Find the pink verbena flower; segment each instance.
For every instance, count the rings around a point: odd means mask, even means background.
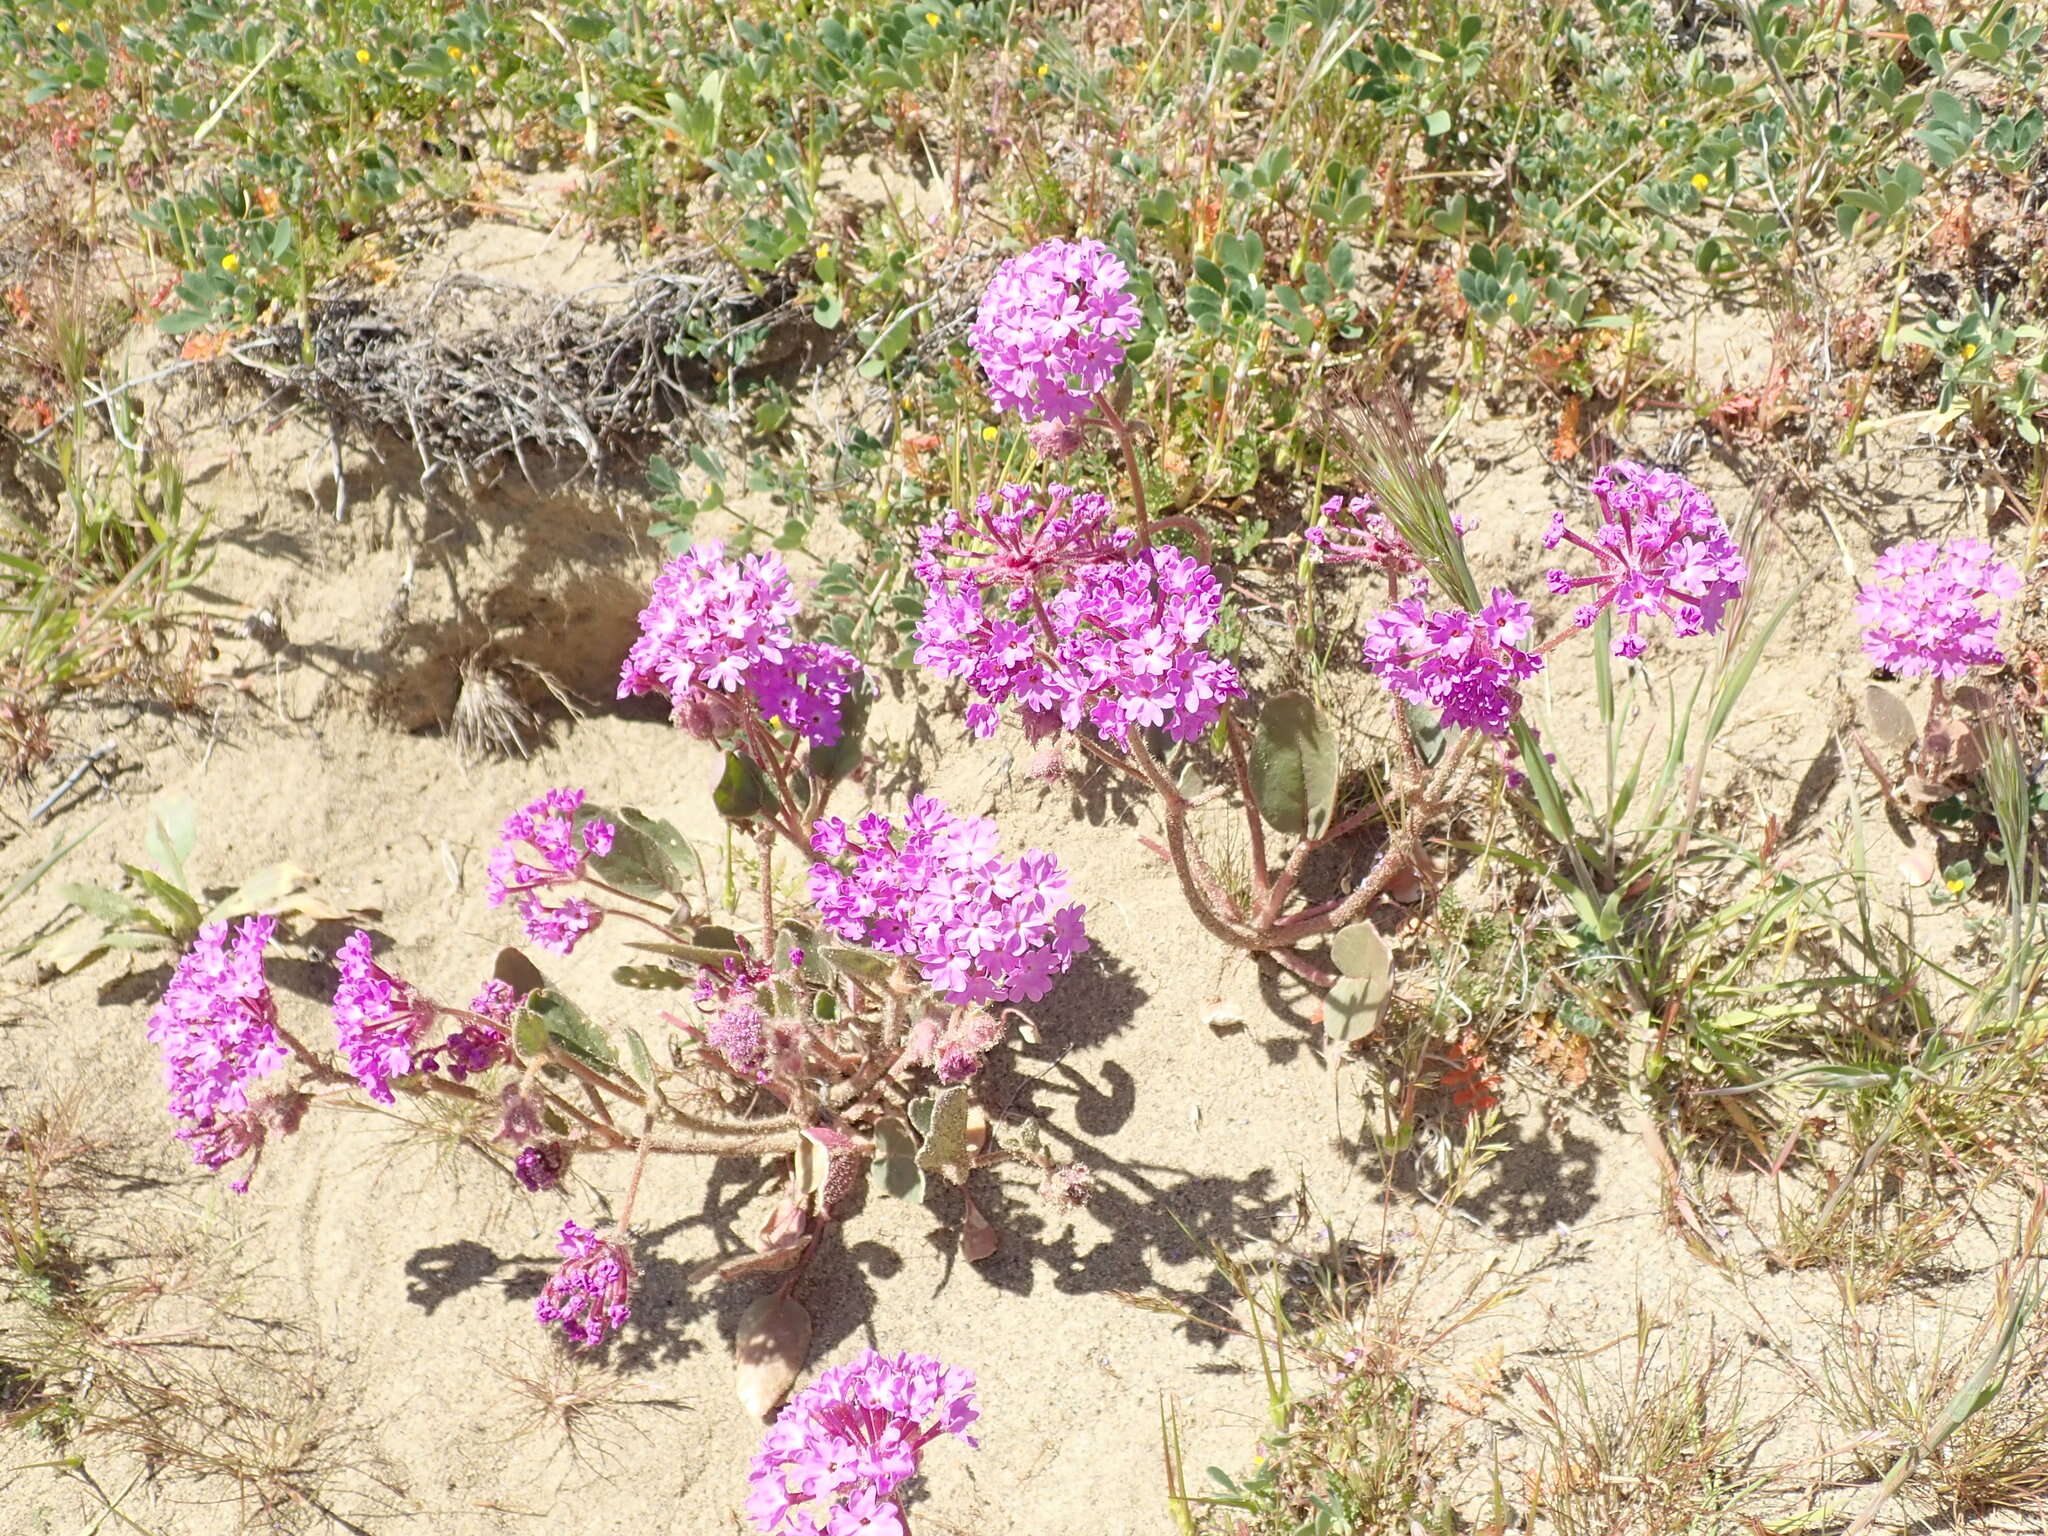
[[[530,1193],[538,1193],[557,1186],[568,1163],[568,1150],[561,1141],[548,1140],[523,1147],[515,1157],[514,1175],[517,1182]]]
[[[771,553],[727,561],[720,541],[707,541],[669,562],[656,579],[648,606],[640,616],[641,634],[622,665],[619,698],[653,692],[669,697],[677,724],[706,739],[727,735],[740,723],[734,704],[749,697],[764,719],[784,724],[816,745],[829,746],[839,740],[844,703],[862,673],[858,660],[834,645],[798,641],[791,626],[799,608],[791,576],[779,555]]]
[[[525,934],[542,948],[563,956],[571,954],[579,941],[602,923],[603,910],[590,900],[578,897],[567,898],[559,906],[551,907],[532,894],[519,901],[517,908]]]
[[[1478,615],[1460,608],[1429,610],[1418,595],[1372,617],[1364,640],[1364,661],[1396,696],[1437,711],[1443,723],[1497,736],[1506,734],[1520,705],[1518,685],[1543,667],[1542,655],[1518,648],[1534,627],[1531,607],[1498,586]]]
[[[145,1028],[163,1055],[170,1114],[183,1123],[176,1135],[192,1149],[197,1163],[215,1170],[263,1143],[264,1121],[250,1113],[250,1086],[285,1064],[290,1054],[277,1032],[277,1009],[264,972],[264,951],[276,927],[273,915],[248,916],[232,934],[222,921],[203,926],[181,960]]]
[[[1423,566],[1410,545],[1386,516],[1376,510],[1377,503],[1370,495],[1345,496],[1333,495],[1320,507],[1320,521],[1306,530],[1303,536],[1318,564],[1369,564],[1393,576],[1421,573]]]
[[[848,1363],[822,1372],[814,1383],[789,1401],[767,1432],[750,1469],[747,1513],[762,1536],[852,1536],[859,1532],[900,1533],[904,1526],[893,1497],[898,1488],[918,1472],[925,1447],[942,1433],[978,1445],[968,1429],[978,1418],[973,1374],[927,1356],[905,1353],[890,1357],[868,1349]]]
[[[1609,605],[1626,621],[1626,629],[1613,638],[1613,653],[1626,659],[1642,655],[1647,645],[1639,631],[1643,618],[1663,616],[1679,638],[1715,632],[1729,602],[1737,598],[1748,575],[1745,559],[1705,493],[1681,475],[1624,459],[1602,469],[1590,483],[1604,520],[1590,541],[1568,528],[1564,512],[1556,512],[1543,543],[1548,550],[1563,540],[1595,556],[1601,568],[1592,576],[1574,577],[1560,568],[1546,573],[1550,589],[1561,596],[1590,587],[1594,599],[1574,611],[1575,625],[1588,629]]]
[[[1027,484],[1005,484],[992,495],[981,495],[968,514],[950,508],[918,534],[919,552],[912,571],[928,587],[1033,587],[1042,579],[1088,566],[1128,559],[1135,535],[1114,528],[1114,505],[1107,496],[1050,483],[1042,494]]]
[[[1962,539],[1942,544],[1920,539],[1898,544],[1877,558],[1873,580],[1860,588],[1856,614],[1865,625],[1863,651],[1879,666],[1902,677],[1930,673],[1945,681],[1961,677],[1974,667],[2001,665],[2005,659],[1996,642],[2000,616],[1997,605],[2019,593],[2021,582],[2015,567],[1994,559],[1991,546],[1982,540]]]
[[[585,819],[579,829],[576,816],[586,797],[581,789],[555,788],[507,819],[487,867],[486,894],[489,905],[498,906],[517,895],[516,908],[529,939],[558,954],[569,955],[579,940],[601,922],[603,910],[584,898],[570,898],[559,908],[548,907],[536,893],[546,888],[573,883],[583,878],[589,859],[609,855],[617,833],[612,823],[596,818]],[[522,844],[538,858],[532,863],[521,856]]]
[[[770,1038],[770,1021],[757,999],[772,977],[773,967],[746,948],[741,954],[700,969],[692,996],[696,1007],[711,1020],[702,1030],[706,1045],[719,1052],[737,1075],[751,1082],[766,1082],[777,1043]],[[801,951],[792,951],[792,965],[801,965]]]
[[[454,1030],[438,1045],[416,1055],[414,1061],[415,1070],[422,1072],[444,1072],[457,1083],[510,1059],[511,1051],[503,1029],[487,1023],[470,1023]]]
[[[337,950],[339,978],[333,1001],[333,1017],[341,1054],[372,1100],[388,1105],[395,1101],[389,1085],[393,1078],[406,1076],[416,1070],[414,1048],[420,1036],[432,1026],[437,1010],[408,983],[392,975],[371,959],[372,939],[368,933],[358,929]]]
[[[585,1349],[602,1343],[608,1332],[621,1329],[630,1318],[630,1295],[636,1274],[624,1240],[603,1237],[569,1219],[562,1228],[557,1248],[565,1260],[549,1278],[535,1304],[536,1318],[544,1325],[557,1325],[568,1338]]]
[[[850,855],[850,870],[814,863],[809,873],[809,895],[826,927],[846,940],[915,960],[925,981],[952,1003],[1040,999],[1088,945],[1083,929],[1084,907],[1066,902],[1067,875],[1052,855],[1034,850],[1011,862],[996,857],[997,828],[991,820],[957,817],[933,796],[913,797],[899,838],[888,819],[871,812],[850,829],[837,818],[824,818],[813,827],[812,848],[827,859]]]
[[[1047,1166],[1038,1189],[1039,1196],[1058,1213],[1084,1208],[1094,1191],[1093,1174],[1078,1161]]]
[[[1025,731],[1034,739],[1087,724],[1120,747],[1128,745],[1130,727],[1163,727],[1175,740],[1192,740],[1215,722],[1225,701],[1244,694],[1236,669],[1209,654],[1203,644],[1221,609],[1222,587],[1211,570],[1169,546],[1128,551],[1125,537],[1105,531],[1107,508],[1080,496],[1069,514],[1058,487],[1042,505],[1023,487],[1005,488],[1003,510],[977,508],[973,529],[953,513],[923,535],[917,573],[927,587],[927,608],[916,629],[918,664],[966,681],[978,698],[965,713],[977,735],[994,734],[1003,704],[1016,704]]]
[[[1072,421],[1088,412],[1093,398],[1108,385],[1141,321],[1139,306],[1128,290],[1130,272],[1109,248],[1090,238],[1071,242],[1054,239],[1003,263],[984,292],[969,339],[987,375],[991,397],[1000,409],[1015,409],[1028,420]]]
[[[524,999],[509,983],[497,978],[486,981],[469,1006],[471,1012],[501,1027],[508,1025]]]

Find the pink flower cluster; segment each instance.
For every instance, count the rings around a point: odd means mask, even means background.
[[[1943,544],[1917,539],[1893,547],[1877,558],[1873,580],[1860,588],[1856,614],[1865,627],[1863,651],[1874,663],[1899,676],[1931,673],[1944,681],[1961,677],[1974,667],[2001,665],[2005,659],[1996,642],[2000,616],[1997,604],[2019,593],[2021,577],[2011,565],[1995,560],[1990,545],[1982,540],[1962,539]]]
[[[505,1038],[498,1025],[508,1021],[517,1002],[503,982],[489,982],[472,1009],[493,1022],[473,1021],[459,1026],[437,1045],[420,1050],[420,1037],[431,1029],[440,1010],[407,982],[384,969],[371,958],[372,936],[358,929],[336,952],[339,976],[333,1002],[333,1018],[341,1055],[374,1102],[393,1104],[392,1079],[444,1068],[457,1082],[486,1069],[505,1057]]]
[[[567,1148],[560,1141],[546,1141],[524,1147],[515,1155],[514,1178],[527,1192],[536,1193],[553,1188],[559,1183],[568,1161]]]
[[[1040,999],[1086,947],[1083,906],[1066,902],[1067,875],[1052,855],[1034,850],[1011,862],[998,858],[996,825],[988,820],[955,816],[935,797],[917,796],[910,803],[899,842],[890,820],[871,812],[850,829],[838,818],[824,818],[813,827],[812,847],[825,860],[850,856],[850,871],[815,863],[809,872],[809,895],[825,926],[843,939],[914,960],[927,984],[954,1003]]]
[[[1423,566],[1410,545],[1385,515],[1376,511],[1376,503],[1370,495],[1345,496],[1331,496],[1320,509],[1320,521],[1306,530],[1303,536],[1320,564],[1368,564],[1395,577],[1422,572]]]
[[[586,898],[568,898],[558,907],[548,907],[536,892],[582,879],[589,858],[609,855],[617,833],[612,823],[591,818],[578,830],[575,815],[586,797],[581,789],[555,788],[506,819],[488,865],[485,894],[490,905],[498,906],[517,895],[517,910],[529,939],[561,956],[570,954],[579,940],[600,923],[604,911]],[[522,843],[539,858],[531,863],[521,856]]]
[[[980,495],[969,515],[950,508],[918,534],[919,552],[912,571],[930,589],[950,586],[1034,588],[1043,578],[1128,558],[1135,535],[1114,528],[1114,505],[1107,496],[1051,483],[1042,494],[1027,484],[1005,484],[992,495]],[[1010,607],[1021,608],[1028,602],[1029,592],[1011,594]]]
[[[670,699],[676,724],[705,740],[727,736],[738,727],[737,695],[749,695],[764,719],[782,723],[816,745],[827,746],[839,740],[844,702],[861,675],[860,663],[848,652],[834,645],[796,641],[791,625],[800,607],[789,571],[777,554],[750,555],[739,561],[724,559],[722,542],[708,541],[667,563],[655,582],[650,602],[640,616],[641,635],[629,652],[621,672],[619,698],[658,691]]]
[[[1108,385],[1141,321],[1140,310],[1128,289],[1130,272],[1109,248],[1094,240],[1062,241],[1055,238],[1003,263],[985,290],[969,339],[988,378],[991,396],[1000,409],[1015,409],[1028,420],[1073,421],[1088,412],[1093,398]]]
[[[290,1053],[277,1032],[277,1009],[264,971],[264,951],[275,929],[274,916],[248,916],[231,935],[227,923],[207,923],[178,962],[164,995],[147,1022],[147,1033],[163,1054],[170,1113],[183,1124],[176,1135],[192,1149],[196,1163],[214,1170],[261,1146],[273,1116],[251,1101],[250,1086],[284,1065]],[[280,1128],[288,1130],[297,1122],[294,1114]]]
[[[1534,627],[1531,606],[1503,588],[1494,588],[1486,606],[1477,615],[1461,608],[1428,610],[1422,596],[1414,596],[1373,617],[1367,626],[1363,660],[1395,695],[1438,712],[1443,723],[1497,736],[1506,734],[1519,707],[1519,684],[1542,668],[1542,656],[1519,648]]]
[[[943,1433],[977,1445],[968,1428],[979,1418],[973,1374],[927,1356],[905,1353],[891,1357],[869,1349],[848,1363],[822,1372],[813,1384],[792,1398],[767,1432],[749,1473],[748,1515],[762,1536],[902,1536],[905,1528],[894,1492],[918,1472],[925,1447]]]
[[[1604,520],[1590,541],[1569,528],[1563,511],[1556,512],[1544,541],[1546,550],[1563,541],[1593,555],[1600,564],[1595,574],[1578,578],[1559,568],[1546,573],[1551,590],[1560,595],[1592,588],[1592,599],[1574,611],[1575,625],[1588,629],[1610,605],[1627,625],[1613,640],[1613,653],[1625,659],[1642,655],[1647,645],[1639,629],[1644,618],[1665,618],[1678,638],[1714,633],[1729,602],[1739,596],[1748,575],[1745,559],[1705,493],[1681,475],[1624,459],[1606,467],[1595,476],[1590,487]]]
[[[699,1010],[711,1018],[703,1030],[706,1044],[719,1053],[738,1076],[757,1083],[767,1081],[770,1048],[768,1016],[758,1003],[759,990],[769,982],[772,967],[749,953],[700,970],[692,998]]]
[[[579,1346],[587,1348],[601,1344],[609,1332],[621,1329],[630,1318],[630,1294],[636,1274],[626,1245],[621,1239],[601,1237],[570,1219],[562,1227],[557,1247],[564,1261],[549,1278],[535,1304],[536,1318],[544,1325],[554,1325]]]
[[[943,1084],[958,1084],[975,1075],[988,1051],[1000,1040],[1005,1029],[999,1017],[981,1008],[970,1007],[928,1012],[912,1029],[906,1048],[912,1060],[932,1067]]]
[[[389,973],[371,959],[372,942],[370,934],[358,929],[337,951],[339,978],[333,1002],[333,1017],[341,1054],[372,1100],[386,1104],[394,1103],[389,1081],[414,1071],[414,1045],[420,1035],[432,1026],[436,1010],[410,985]]]
[[[917,572],[927,588],[927,608],[916,629],[918,664],[966,681],[978,698],[965,711],[969,726],[982,737],[995,733],[1001,705],[1014,702],[1032,739],[1088,723],[1113,744],[1127,746],[1130,727],[1162,727],[1177,740],[1191,740],[1215,722],[1224,701],[1244,694],[1235,669],[1207,653],[1202,642],[1221,611],[1222,588],[1211,570],[1169,546],[1129,552],[1120,536],[1106,532],[1107,506],[1094,497],[1075,497],[1069,511],[1065,489],[1056,487],[1041,504],[1027,488],[1012,486],[976,507],[972,526],[955,513],[922,535]]]
[[[470,1012],[501,1027],[508,1025],[525,998],[508,983],[496,977],[486,981],[470,1005]]]

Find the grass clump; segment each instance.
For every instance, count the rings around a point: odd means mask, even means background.
[[[0,1425],[13,1437],[12,1460],[46,1466],[85,1485],[114,1515],[145,1474],[192,1503],[232,1503],[251,1527],[298,1530],[385,1505],[392,1492],[317,1348],[249,1314],[246,1280],[218,1235],[166,1211],[158,1193],[159,1220],[111,1215],[116,1194],[158,1186],[151,1175],[131,1170],[124,1145],[92,1122],[83,1090],[53,1092],[6,1129],[0,1152]]]

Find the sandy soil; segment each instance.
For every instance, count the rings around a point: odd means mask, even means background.
[[[1802,1313],[1834,1304],[1826,1277],[1765,1275],[1749,1225],[1757,1192],[1732,1183],[1722,1212],[1739,1279],[1697,1262],[1671,1230],[1644,1146],[1626,1129],[1518,1088],[1498,1165],[1455,1215],[1386,1188],[1338,1139],[1360,1129],[1355,1095],[1333,1097],[1307,1000],[1228,958],[1182,910],[1170,874],[1138,841],[1147,820],[1088,781],[1057,789],[1028,780],[1014,742],[975,747],[910,698],[882,712],[868,791],[890,802],[921,781],[960,807],[1000,815],[1006,845],[1057,849],[1088,907],[1095,952],[1035,1013],[1041,1041],[1005,1049],[984,1084],[1005,1118],[1029,1116],[1097,1173],[1101,1195],[1084,1215],[1052,1217],[1018,1175],[978,1175],[972,1193],[1003,1234],[998,1256],[974,1266],[954,1254],[955,1192],[919,1208],[876,1198],[838,1230],[798,1293],[817,1321],[816,1366],[868,1346],[926,1350],[976,1369],[983,1391],[982,1449],[931,1456],[916,1529],[990,1536],[1103,1536],[1168,1530],[1159,1428],[1163,1404],[1179,1415],[1191,1468],[1246,1465],[1265,1413],[1255,1356],[1243,1342],[1126,1303],[1127,1291],[1225,1304],[1208,1249],[1253,1250],[1320,1222],[1406,1267],[1427,1247],[1435,1273],[1516,1288],[1463,1348],[1527,1360],[1632,1338],[1639,1311],[1762,1338],[1796,1335]],[[534,494],[509,479],[465,509],[421,502],[399,467],[348,449],[351,520],[334,522],[326,432],[296,422],[205,434],[193,401],[185,467],[216,528],[207,604],[227,619],[270,607],[292,643],[280,657],[226,637],[209,720],[111,715],[75,731],[120,743],[111,782],[0,851],[0,880],[33,863],[51,835],[100,824],[65,874],[106,880],[140,842],[151,793],[183,788],[201,807],[197,878],[219,887],[284,858],[315,873],[322,896],[386,938],[403,971],[440,996],[466,997],[513,929],[482,897],[482,863],[505,811],[558,782],[670,816],[709,851],[723,844],[709,804],[713,756],[657,720],[595,704],[527,760],[465,764],[441,734],[462,657],[479,651],[546,670],[576,696],[601,702],[657,559],[601,496]],[[656,1165],[638,1248],[644,1279],[632,1325],[602,1354],[629,1400],[581,1458],[518,1426],[522,1399],[505,1378],[544,1347],[530,1309],[562,1218],[603,1212],[625,1169],[584,1164],[566,1194],[528,1198],[478,1164],[445,1165],[378,1118],[331,1114],[271,1151],[246,1198],[191,1178],[166,1141],[145,1154],[252,1268],[252,1309],[317,1341],[389,1480],[338,1492],[334,1507],[375,1533],[739,1531],[746,1462],[760,1431],[734,1404],[726,1347],[753,1285],[692,1294],[684,1277],[700,1259],[738,1247],[754,1169]],[[1836,482],[1765,508],[1765,603],[1794,598],[1713,778],[1747,830],[1778,813],[1790,861],[1837,859],[1843,812],[1830,731],[1867,676],[1848,617],[1849,567],[1897,535],[1971,531],[1972,501],[1910,456],[1873,451]],[[14,972],[0,1030],[0,1077],[9,1107],[88,1081],[100,1115],[147,1147],[169,1132],[144,1019],[168,971],[109,962],[60,981]],[[1461,423],[1447,448],[1458,505],[1479,516],[1474,567],[1531,591],[1550,508],[1569,493],[1523,419]],[[50,1471],[0,1475],[0,1530],[89,1530],[98,1503]],[[273,975],[289,1016],[318,1037],[343,924],[323,923]],[[239,1514],[145,1482],[121,1506],[148,1530],[207,1536]],[[1561,667],[1539,706],[1561,755],[1590,748],[1589,672]],[[1472,1464],[1514,1475],[1528,1452],[1511,1411],[1468,1425]],[[1702,452],[1691,466],[1734,520],[1749,511],[1759,477]],[[1761,1347],[1748,1389],[1758,1403],[1796,1400],[1798,1371]],[[586,1003],[609,997],[606,955],[585,953],[562,975]],[[18,937],[55,912],[47,890],[18,915]],[[1657,654],[1653,720],[1681,668]],[[630,1022],[658,1031],[658,1003],[627,998]],[[1221,999],[1246,1022],[1224,1033],[1203,1023]],[[557,263],[577,283],[594,280],[578,255]],[[1753,349],[1728,352],[1727,368],[1759,367]]]

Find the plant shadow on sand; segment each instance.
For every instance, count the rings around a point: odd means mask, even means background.
[[[1125,1028],[1147,996],[1127,967],[1099,948],[1087,955],[1048,1002],[1031,1010],[1035,1043],[997,1049],[981,1076],[983,1096],[1000,1128],[1032,1119],[1055,1159],[1081,1161],[1095,1178],[1088,1209],[1113,1235],[1091,1241],[1028,1193],[1036,1173],[1001,1182],[983,1173],[966,1189],[1001,1233],[1002,1248],[973,1272],[994,1289],[1028,1296],[1047,1275],[1055,1291],[1072,1295],[1148,1291],[1161,1271],[1197,1263],[1272,1232],[1296,1202],[1270,1167],[1226,1177],[1116,1157],[1103,1144],[1127,1126],[1137,1107],[1137,1078],[1114,1058],[1076,1067],[1069,1054],[1101,1045]],[[663,1255],[670,1240],[695,1228],[711,1232],[719,1256],[746,1253],[743,1219],[780,1176],[771,1164],[741,1158],[711,1163],[699,1211],[635,1233],[638,1271],[632,1320],[588,1357],[622,1370],[643,1369],[701,1354],[714,1334],[729,1344],[744,1309],[778,1279],[692,1287],[690,1265]],[[845,1339],[870,1329],[878,1285],[901,1274],[905,1260],[889,1243],[862,1235],[861,1214],[887,1197],[865,1192],[826,1231],[796,1291],[813,1317],[812,1359],[822,1358]],[[407,1300],[428,1313],[467,1291],[487,1285],[524,1304],[538,1296],[556,1260],[546,1253],[501,1254],[482,1241],[468,1239],[415,1251],[405,1264]],[[927,1239],[945,1256],[939,1290],[955,1283],[962,1192],[934,1178],[926,1195]],[[1227,1292],[1215,1276],[1193,1304],[1226,1306]],[[1190,1336],[1221,1344],[1222,1332],[1191,1323]]]

